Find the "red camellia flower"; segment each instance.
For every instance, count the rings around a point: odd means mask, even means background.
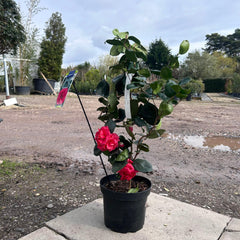
[[[106,142],[107,138],[111,133],[108,127],[109,126],[104,126],[102,127],[96,132],[95,139],[97,143],[97,147],[102,151],[106,151],[107,150],[105,144],[106,146]]]
[[[117,134],[113,133],[109,135],[106,140],[106,148],[108,151],[112,151],[118,147],[119,137]]]
[[[128,180],[128,181],[132,179],[136,174],[138,171],[135,170],[132,164],[133,162],[132,160],[128,159],[128,162],[124,168],[123,168],[119,171],[117,172],[120,174],[121,178],[121,180]]]
[[[105,127],[100,128],[96,134],[95,137],[95,141],[96,139],[98,149],[99,149],[102,151],[110,151],[110,152],[114,150],[118,147],[119,138],[117,134],[113,133],[111,133],[108,126],[103,126]]]

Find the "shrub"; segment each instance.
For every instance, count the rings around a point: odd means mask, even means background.
[[[227,78],[217,78],[215,79],[204,79],[203,82],[205,85],[205,92],[226,92],[225,85],[226,87]]]
[[[187,89],[191,90],[191,93],[194,94],[195,94],[195,93],[199,95],[199,94],[203,92],[205,88],[203,81],[201,79],[197,80],[191,79],[193,80],[191,80],[185,85],[185,89]]]
[[[236,73],[233,75],[232,84],[232,93],[235,94],[240,94],[240,75]]]

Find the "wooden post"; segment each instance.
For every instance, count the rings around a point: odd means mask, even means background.
[[[42,72],[40,72],[42,76],[46,82],[48,84],[54,95],[57,95],[54,89],[53,89],[51,85],[46,78]]]

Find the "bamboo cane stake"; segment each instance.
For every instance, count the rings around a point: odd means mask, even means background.
[[[57,95],[55,91],[52,87],[51,85],[42,72],[40,72],[40,73],[46,82],[48,84],[54,95]]]

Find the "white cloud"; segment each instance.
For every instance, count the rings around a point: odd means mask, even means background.
[[[65,65],[72,64],[79,64],[85,61],[92,61],[107,51],[110,48],[104,44],[105,40],[113,37],[111,32],[115,27],[122,31],[129,31],[131,35],[138,37],[146,47],[153,41],[160,38],[171,48],[173,53],[176,53],[182,40],[188,39],[191,47],[189,51],[200,50],[205,44],[205,35],[217,32],[224,35],[233,33],[234,29],[239,28],[239,17],[240,1],[238,0],[221,0],[206,0],[196,1],[188,0],[184,1],[172,0],[124,0],[120,1],[104,0],[89,0],[85,1],[71,0],[72,1],[60,0],[56,1],[50,0],[40,0],[40,7],[46,7],[48,10],[43,11],[34,18],[38,27],[44,30],[46,21],[48,21],[52,13],[57,11],[61,13],[63,21],[66,27],[66,34],[68,38],[65,55],[63,60]],[[17,0],[22,6],[26,0]]]

